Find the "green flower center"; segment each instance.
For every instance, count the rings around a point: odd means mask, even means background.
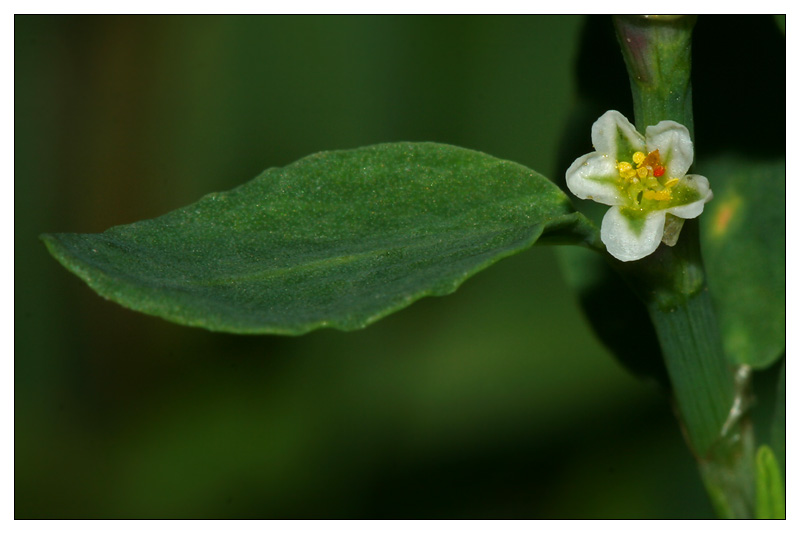
[[[642,152],[635,152],[632,156],[630,161],[618,161],[616,167],[619,173],[619,187],[630,199],[633,207],[640,208],[643,201],[668,201],[673,199],[673,188],[679,183],[679,179],[666,176],[666,169],[660,159],[659,149],[657,149],[646,154]]]

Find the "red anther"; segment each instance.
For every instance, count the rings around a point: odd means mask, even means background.
[[[660,177],[664,175],[665,171],[665,167],[661,166],[657,166],[653,171],[653,175],[656,177]]]

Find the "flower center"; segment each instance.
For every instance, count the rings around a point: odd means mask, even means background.
[[[665,177],[666,168],[661,164],[659,150],[657,149],[646,154],[642,152],[635,152],[631,158],[632,162],[624,161],[618,162],[616,166],[619,172],[621,189],[625,191],[637,208],[643,199],[661,201],[672,200],[672,187],[678,184],[679,179]]]

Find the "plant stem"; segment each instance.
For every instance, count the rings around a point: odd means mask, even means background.
[[[732,369],[724,353],[715,314],[706,283],[697,220],[687,220],[684,225],[680,238],[674,247],[663,245],[651,256],[630,264],[615,262],[615,266],[628,281],[645,304],[655,327],[670,378],[676,411],[687,441],[696,458],[707,490],[719,517],[738,518],[754,517],[754,441],[752,427],[746,417],[749,377],[749,368]],[[615,25],[630,77],[637,129],[641,132],[663,120],[673,120],[685,125],[693,135],[690,70],[691,66],[691,34],[695,17],[639,17],[615,16]]]
[[[616,16],[614,20],[618,38],[628,70],[632,90],[636,127],[642,132],[650,125],[656,124],[662,120],[673,120],[685,125],[693,136],[693,124],[691,76],[691,35],[697,16]]]
[[[645,303],[656,330],[671,383],[676,412],[689,445],[696,459],[707,490],[718,516],[729,518],[749,518],[754,513],[754,438],[751,424],[745,416],[748,407],[749,368],[742,366],[734,372],[725,357],[713,307],[705,279],[699,245],[697,220],[687,222],[676,247],[661,246],[656,253],[633,266],[619,267],[628,270],[626,276]]]

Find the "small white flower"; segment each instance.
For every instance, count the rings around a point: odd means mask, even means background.
[[[693,144],[686,127],[673,121],[663,121],[646,129],[646,137],[642,136],[626,118],[617,111],[611,110],[602,115],[592,126],[592,142],[596,151],[578,158],[566,172],[566,183],[571,192],[579,198],[588,199],[611,206],[602,221],[601,238],[610,254],[622,261],[638,260],[654,252],[662,240],[669,245],[674,245],[683,220],[697,217],[702,213],[704,206],[713,196],[707,179],[703,176],[686,174],[693,161]],[[665,235],[664,230],[668,214],[681,224],[671,224],[672,231]]]

